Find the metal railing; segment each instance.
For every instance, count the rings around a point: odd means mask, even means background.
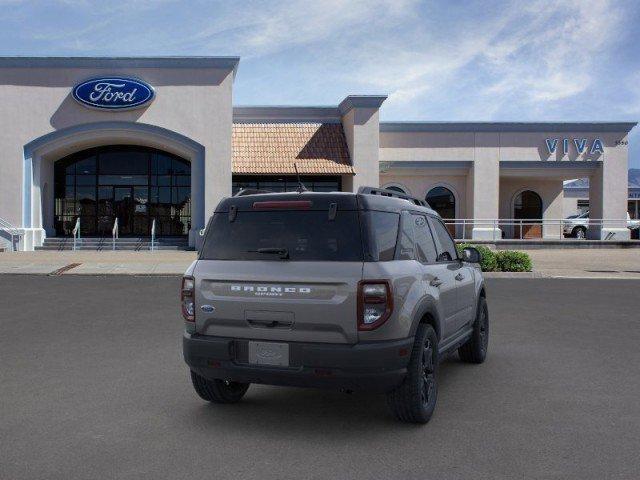
[[[19,244],[20,239],[24,234],[23,230],[19,228],[14,226],[10,223],[4,219],[0,218],[0,231],[6,233],[9,237],[11,247],[11,251],[16,251],[17,249],[16,243],[15,239],[17,238]]]
[[[80,217],[77,217],[75,225],[72,231],[73,237],[73,251],[76,251],[78,242],[81,241],[81,235],[80,226],[81,224]]]
[[[119,237],[119,233],[118,218],[116,217],[114,221],[114,225],[112,229],[112,250],[115,251],[116,249],[116,241]]]
[[[150,250],[152,253],[155,249],[156,228],[156,220],[154,217],[152,221],[151,232],[151,237]]]
[[[505,218],[501,219],[442,219],[456,240],[472,240],[473,229],[482,229],[491,233],[490,239],[494,241],[503,239],[516,240],[530,240],[534,239],[547,240],[561,240],[567,238],[585,238],[591,228],[602,230],[610,229],[617,230],[624,228],[634,231],[640,227],[640,220],[614,219],[589,219],[585,218],[565,219],[519,219]],[[606,237],[600,240],[619,240],[616,236],[616,231],[606,233]],[[485,234],[484,239],[488,239]]]

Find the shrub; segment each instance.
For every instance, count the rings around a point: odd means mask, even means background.
[[[499,271],[510,272],[529,272],[532,268],[532,261],[528,254],[523,252],[506,250],[497,252],[496,256],[497,266]]]
[[[482,258],[480,265],[482,271],[485,272],[497,271],[498,265],[496,259],[496,252],[492,250],[485,246],[479,245],[475,245],[467,243],[455,245],[461,255],[462,250],[467,247],[473,247],[477,249],[480,253]]]

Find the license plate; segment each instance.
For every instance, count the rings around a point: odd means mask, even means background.
[[[289,366],[289,345],[286,343],[261,342],[249,341],[248,350],[248,363],[255,364],[281,366]]]

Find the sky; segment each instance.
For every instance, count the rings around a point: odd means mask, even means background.
[[[640,0],[491,1],[343,0],[249,0],[206,1],[130,0],[125,2],[77,0],[41,1],[0,0],[0,55],[67,56],[113,56],[230,55],[242,57],[234,88],[234,105],[335,105],[348,94],[388,94],[381,111],[381,120],[472,121],[640,121]],[[630,167],[640,168],[640,125],[630,135]]]

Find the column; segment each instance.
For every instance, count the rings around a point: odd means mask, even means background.
[[[623,144],[616,146],[611,145],[610,142],[605,142],[607,145],[602,159],[595,173],[590,177],[589,196],[589,217],[593,220],[603,219],[602,223],[590,225],[587,235],[589,239],[612,240],[630,240],[630,232],[627,226],[628,156],[628,147]]]
[[[340,103],[339,108],[342,118],[342,124],[352,163],[356,174],[351,180],[343,183],[343,190],[356,192],[360,186],[366,186],[379,187],[379,109],[387,96],[348,96]]]
[[[474,226],[472,230],[472,239],[485,240],[501,240],[501,230],[495,223],[488,220],[497,220],[499,216],[499,188],[500,180],[499,157],[499,132],[475,133],[474,163],[469,173],[471,178],[468,183],[472,188],[472,192],[467,192],[467,195],[472,195],[473,201],[472,205],[473,211]]]

